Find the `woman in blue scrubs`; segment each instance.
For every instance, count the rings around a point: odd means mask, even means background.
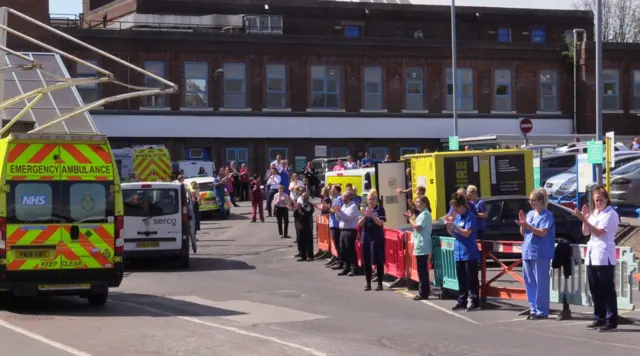
[[[533,209],[526,214],[521,210],[516,224],[520,226],[520,234],[525,238],[522,247],[523,271],[526,291],[531,313],[527,318],[529,320],[544,319],[548,318],[550,305],[550,263],[554,256],[555,234],[555,224],[553,214],[547,209],[548,201],[548,194],[543,188],[530,192],[529,201]]]
[[[448,232],[455,238],[454,249],[454,256],[456,263],[456,272],[459,285],[459,296],[457,304],[451,310],[456,310],[467,309],[469,311],[480,309],[479,296],[478,268],[480,256],[476,241],[476,216],[471,210],[466,195],[466,190],[464,194],[456,193],[450,203],[453,208],[454,212],[446,218],[446,224]],[[471,305],[467,308],[467,304],[469,297],[471,300]]]
[[[386,216],[385,209],[378,204],[378,197],[375,190],[371,190],[367,197],[367,207],[362,209],[362,216],[358,222],[358,227],[362,228],[360,240],[362,251],[363,266],[365,270],[366,285],[364,291],[370,291],[374,264],[376,267],[378,284],[376,290],[379,291],[383,289],[383,284],[385,256],[385,248],[384,225],[386,221]]]

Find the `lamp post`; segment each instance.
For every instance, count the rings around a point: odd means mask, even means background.
[[[458,136],[457,108],[458,100],[457,65],[457,59],[456,36],[456,19],[455,0],[451,0],[451,54],[452,86],[452,101],[453,123],[453,136]]]
[[[595,26],[595,64],[596,62],[595,75],[596,99],[595,101],[596,137],[596,141],[602,141],[603,122],[602,117],[602,98],[603,94],[602,79],[602,0],[596,0],[596,9],[595,13],[596,17]],[[597,164],[596,167],[596,175],[597,183],[601,186],[603,178],[602,175],[603,169],[602,165]]]

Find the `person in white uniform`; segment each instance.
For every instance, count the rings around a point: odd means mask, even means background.
[[[582,229],[583,234],[590,237],[585,258],[587,269],[588,282],[594,306],[594,322],[587,326],[591,329],[595,329],[601,332],[616,331],[618,320],[617,297],[615,286],[616,249],[615,237],[619,224],[619,216],[612,206],[608,192],[602,186],[593,190],[594,211],[590,211],[588,206],[584,205],[581,212],[575,209],[575,216],[583,222]]]

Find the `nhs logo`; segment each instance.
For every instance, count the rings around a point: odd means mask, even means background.
[[[32,195],[24,195],[26,196],[22,196],[22,205],[46,205],[47,203],[47,197],[43,195],[42,196]]]

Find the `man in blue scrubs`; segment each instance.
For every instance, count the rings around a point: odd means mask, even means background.
[[[218,177],[214,178],[214,182],[213,183],[215,199],[217,204],[219,208],[219,214],[222,219],[226,219],[228,212],[225,207],[225,189],[227,182],[228,177],[226,175],[226,171],[223,167],[219,173]]]

